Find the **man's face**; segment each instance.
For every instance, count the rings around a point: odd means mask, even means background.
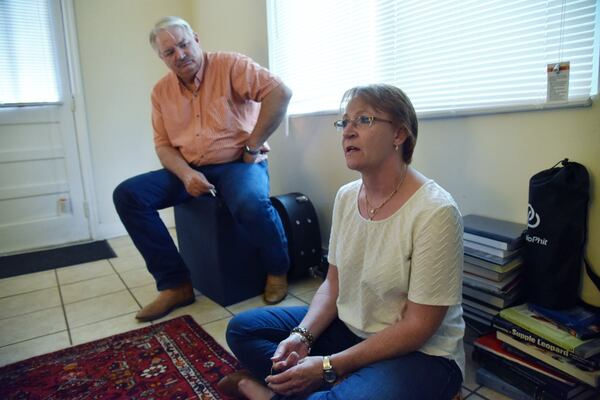
[[[201,67],[203,55],[197,34],[191,34],[185,29],[178,27],[170,27],[158,32],[156,36],[156,46],[159,56],[169,68],[185,82],[191,82]]]

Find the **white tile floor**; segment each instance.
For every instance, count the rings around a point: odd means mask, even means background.
[[[127,236],[108,240],[118,257],[84,264],[4,279],[0,279],[0,366],[8,364],[31,357],[149,325],[149,323],[138,323],[134,317],[136,312],[155,297],[157,292],[151,275],[147,272],[143,260]],[[230,318],[241,311],[265,305],[260,296],[224,308],[200,294],[194,304],[176,310],[158,322],[182,315],[188,314],[225,348],[229,350],[225,340],[225,329]],[[474,364],[467,356],[467,374],[463,388],[463,396],[471,400],[483,399],[502,400],[508,398],[475,383]],[[290,286],[289,295],[280,305],[296,305],[308,303],[320,283],[319,279],[308,278]],[[466,351],[470,355],[470,345],[466,345]]]

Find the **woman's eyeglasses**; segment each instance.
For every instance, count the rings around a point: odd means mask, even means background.
[[[367,128],[372,126],[374,122],[378,121],[380,122],[393,123],[392,121],[372,116],[361,115],[352,120],[347,118],[335,121],[334,126],[339,132],[343,131],[349,124],[353,124],[357,128]]]

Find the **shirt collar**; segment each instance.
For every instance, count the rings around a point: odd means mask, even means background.
[[[194,92],[198,90],[204,78],[204,73],[206,68],[207,60],[207,56],[206,52],[203,52],[202,64],[199,70],[195,76],[194,79],[195,90]],[[183,92],[187,90],[186,86],[182,83],[181,79],[173,72],[174,77],[177,81],[181,91]]]

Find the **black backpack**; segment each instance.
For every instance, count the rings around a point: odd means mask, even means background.
[[[527,301],[547,308],[560,310],[574,307],[579,301],[578,294],[582,263],[594,284],[600,291],[600,277],[595,274],[585,259],[585,246],[587,238],[587,226],[589,198],[589,175],[587,169],[581,164],[564,159],[551,168],[540,172],[531,177],[529,187],[528,224],[524,254],[524,273],[526,288]]]

